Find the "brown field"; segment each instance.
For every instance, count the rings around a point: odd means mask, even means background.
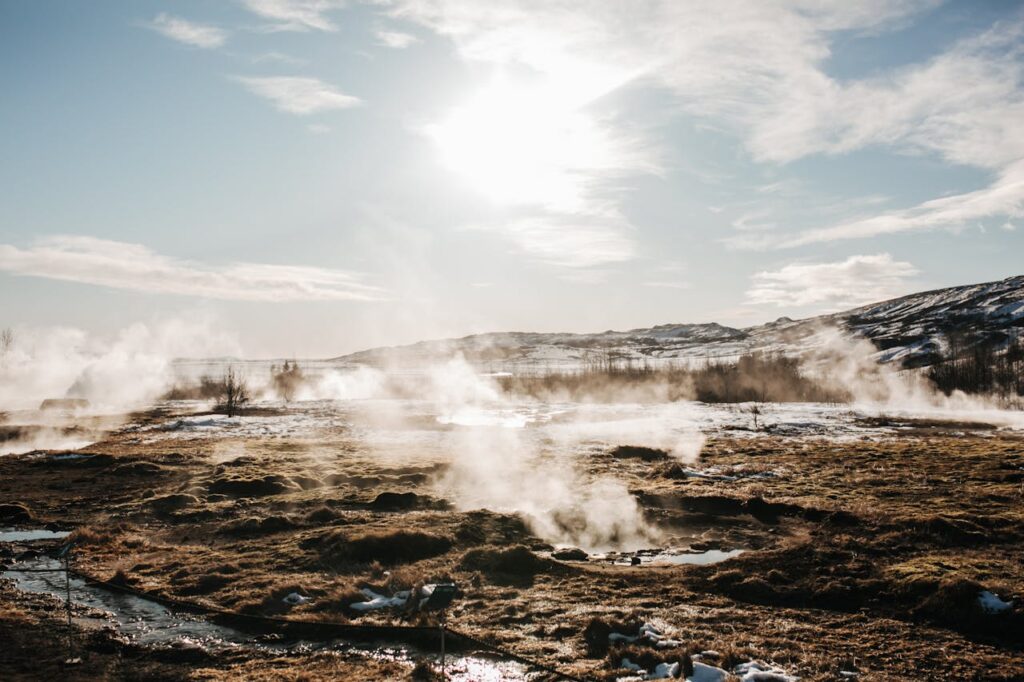
[[[622,566],[600,561],[558,561],[518,516],[482,510],[457,511],[429,483],[446,468],[446,461],[380,462],[344,436],[329,444],[292,439],[249,439],[239,443],[168,439],[146,443],[120,432],[84,450],[92,457],[61,460],[35,455],[0,457],[0,499],[7,526],[39,527],[49,523],[77,531],[76,567],[88,574],[175,599],[237,612],[313,621],[369,623],[429,623],[423,614],[357,613],[349,607],[364,585],[386,594],[427,582],[454,579],[464,592],[450,615],[451,626],[583,679],[615,679],[622,655],[651,656],[651,651],[609,650],[601,628],[617,622],[650,621],[669,629],[681,646],[659,654],[665,659],[713,650],[704,662],[721,664],[761,658],[804,680],[841,680],[840,671],[857,672],[859,680],[1021,680],[1024,662],[1024,439],[1004,432],[930,423],[890,439],[845,442],[771,437],[710,439],[695,468],[744,474],[731,479],[691,477],[673,461],[609,451],[591,454],[588,468],[624,480],[650,519],[698,548],[748,548],[742,555],[708,566]],[[19,593],[0,580],[0,678],[243,679],[411,679],[412,665],[327,653],[274,655],[241,648],[230,655],[158,650],[127,643],[109,631],[81,630],[76,634],[82,663],[65,668],[61,605],[49,598]],[[1014,601],[1014,608],[997,616],[983,612],[976,598],[982,588]],[[280,599],[296,590],[312,601],[289,609]],[[230,460],[222,454],[234,447],[245,455]],[[145,418],[158,421],[174,416],[160,413]]]

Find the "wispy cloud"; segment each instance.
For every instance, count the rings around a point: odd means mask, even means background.
[[[224,45],[228,36],[227,32],[214,26],[193,22],[161,12],[147,26],[167,37],[182,43],[201,48],[208,49],[217,48]]]
[[[381,300],[385,295],[383,289],[363,283],[361,276],[351,272],[317,267],[238,263],[217,267],[176,259],[156,253],[142,245],[81,236],[55,236],[40,240],[30,247],[22,249],[12,245],[0,244],[0,270],[11,274],[40,277],[153,294],[172,294],[225,300],[274,302],[343,300],[358,301]]]
[[[830,227],[806,231],[783,243],[782,246],[799,246],[819,242],[872,237],[884,234],[941,228],[959,228],[977,221],[996,217],[1017,218],[1024,216],[1024,160],[1012,165],[1003,172],[993,184],[980,190],[926,201],[912,208],[887,212],[879,215],[839,224]]]
[[[646,269],[648,275],[651,279],[641,282],[642,286],[654,288],[659,288],[680,290],[690,288],[691,283],[684,278],[686,270],[685,266],[681,263],[672,261],[651,267]]]
[[[753,305],[773,305],[781,307],[815,306],[823,310],[837,310],[886,299],[906,292],[910,286],[908,280],[918,274],[918,270],[909,262],[895,261],[888,252],[874,255],[854,255],[843,261],[826,263],[796,263],[787,265],[776,271],[763,271],[753,275],[751,288],[747,292],[747,302]]]
[[[544,264],[575,269],[606,265],[627,261],[635,257],[635,244],[626,234],[628,226],[621,219],[607,216],[592,216],[588,219],[573,215],[553,215],[549,214],[514,220],[500,227],[499,231],[510,240],[522,252],[532,259]]]
[[[966,224],[981,217],[1019,217],[1023,195],[1018,164],[1024,157],[1024,22],[1019,14],[979,34],[963,39],[928,60],[880,71],[868,78],[838,79],[827,73],[832,43],[838,35],[881,32],[902,27],[908,17],[937,6],[938,0],[856,0],[840,3],[810,3],[799,0],[756,3],[706,3],[659,0],[626,6],[617,0],[547,3],[517,0],[497,4],[465,0],[393,0],[391,15],[418,23],[452,40],[465,59],[531,67],[554,82],[575,83],[574,87],[607,92],[633,80],[656,85],[675,95],[678,108],[742,140],[754,161],[779,165],[812,155],[839,155],[871,147],[908,155],[930,154],[950,163],[990,170],[994,179],[988,187],[954,197],[938,197],[915,206],[851,222],[847,213],[831,227],[810,231],[794,241],[751,234],[738,236],[736,245],[759,248]],[[765,188],[764,196],[778,193],[778,183]]]
[[[358,98],[344,93],[333,86],[318,79],[309,77],[282,77],[278,76],[260,77],[246,77],[238,76],[234,78],[242,83],[253,93],[271,100],[278,109],[294,114],[305,115],[331,110],[344,109],[359,106],[363,102]]]
[[[307,63],[307,60],[295,57],[288,54],[276,51],[270,51],[252,56],[250,61],[255,64],[268,63],[274,63],[285,64],[293,66],[303,65]]]
[[[242,0],[247,9],[263,18],[275,22],[269,27],[273,30],[300,31],[316,30],[332,32],[337,30],[337,26],[328,16],[329,12],[342,8],[346,4],[340,0]]]
[[[377,30],[374,34],[379,44],[386,47],[394,49],[404,49],[420,41],[419,38],[411,34],[397,31],[381,30]]]
[[[659,280],[657,281],[649,281],[641,282],[641,285],[646,287],[674,289],[681,290],[690,288],[691,286],[690,282],[682,281]]]

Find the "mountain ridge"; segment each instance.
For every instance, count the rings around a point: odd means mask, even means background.
[[[814,346],[822,330],[837,327],[854,337],[870,340],[876,348],[875,358],[880,362],[895,362],[904,367],[922,367],[933,363],[954,335],[968,347],[981,343],[999,345],[1024,335],[1024,274],[995,281],[928,290],[860,306],[849,310],[795,320],[783,316],[769,323],[741,328],[729,327],[716,322],[665,324],[622,331],[610,330],[593,333],[545,332],[488,332],[447,339],[428,340],[400,346],[373,348],[338,357],[334,360],[363,364],[414,366],[459,354],[476,365],[496,365],[502,369],[525,365],[542,365],[554,368],[571,366],[592,361],[595,355],[652,363],[729,358],[756,351],[795,354]]]

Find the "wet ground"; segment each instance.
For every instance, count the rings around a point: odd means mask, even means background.
[[[141,591],[243,614],[308,621],[420,625],[437,623],[407,599],[402,608],[354,609],[371,592],[389,599],[425,584],[453,580],[463,590],[448,616],[454,628],[583,679],[618,679],[678,662],[680,674],[703,666],[741,677],[749,663],[802,679],[1017,679],[1023,659],[1024,444],[1016,431],[981,422],[859,413],[837,406],[771,406],[766,411],[771,428],[754,430],[743,411],[703,406],[538,406],[439,410],[426,402],[265,405],[260,412],[229,420],[180,403],[137,417],[85,449],[40,451],[0,458],[0,528],[75,530],[74,564],[85,573]],[[395,645],[355,646],[345,642],[265,641],[141,600],[72,582],[81,670],[110,677],[131,677],[111,661],[138,660],[161,676],[289,679],[301,672],[334,678],[410,679],[416,662],[432,653]],[[0,561],[9,567],[0,624],[15,646],[0,659],[0,677],[32,676],[26,658],[41,654],[55,664],[67,655],[60,630],[62,573],[25,573],[54,561],[32,553],[30,537],[0,535]],[[526,673],[511,661],[460,658],[464,679],[513,679]],[[640,623],[656,628],[671,646],[636,638]],[[33,648],[17,634],[31,631],[42,644]]]

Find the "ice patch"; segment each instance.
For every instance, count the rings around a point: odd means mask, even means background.
[[[410,596],[410,591],[402,591],[397,593],[392,597],[388,597],[375,592],[367,588],[364,588],[359,591],[367,598],[367,601],[354,603],[350,604],[350,608],[357,611],[366,611],[377,610],[387,608],[400,608],[405,606]]]
[[[610,642],[623,642],[628,643],[645,642],[653,645],[659,648],[669,648],[681,645],[680,641],[669,639],[652,625],[648,623],[644,623],[640,627],[637,635],[628,635],[616,632],[610,633],[608,638]]]
[[[296,592],[292,592],[282,599],[283,602],[292,606],[308,603],[311,599]]]
[[[987,590],[979,592],[978,599],[979,604],[984,611],[988,613],[1000,613],[1009,610],[1013,605],[1013,601],[1004,601],[993,593]]]
[[[741,682],[796,682],[799,678],[794,676],[790,676],[783,670],[769,665],[760,661],[751,661],[735,666],[733,673],[740,677]]]
[[[620,665],[621,668],[642,674],[637,677],[623,678],[619,678],[619,682],[635,679],[644,680],[671,679],[677,678],[680,673],[680,665],[678,661],[671,663],[665,662],[657,664],[653,671],[648,672],[638,664],[634,663],[628,658],[623,658]]]
[[[726,670],[696,661],[693,663],[694,669],[693,674],[687,678],[687,682],[721,682],[729,678],[729,674]]]

